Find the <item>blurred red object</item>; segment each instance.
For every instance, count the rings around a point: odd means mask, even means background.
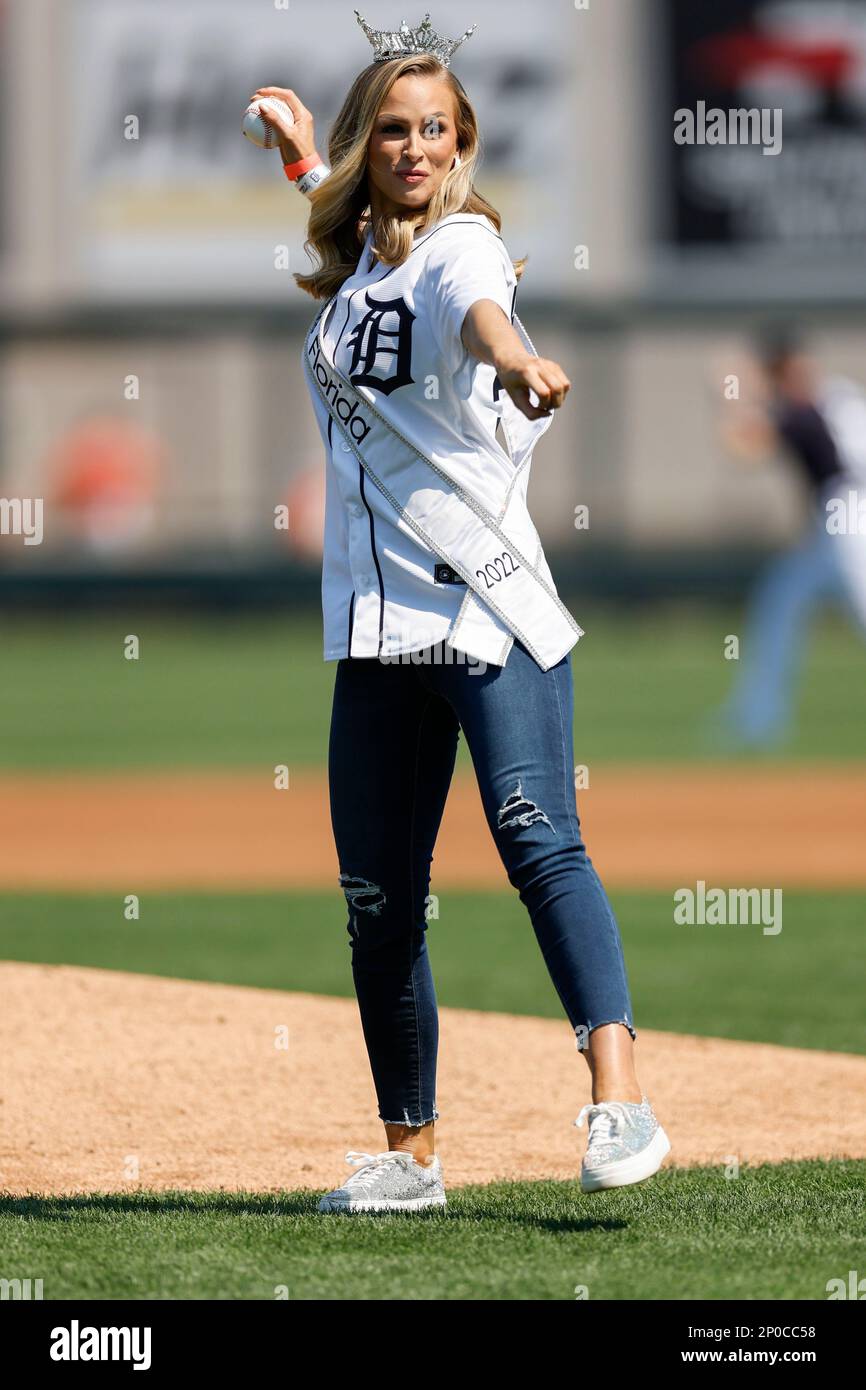
[[[155,500],[165,456],[164,445],[154,433],[138,425],[110,417],[95,417],[78,422],[66,432],[55,447],[50,464],[53,480],[52,501],[64,514],[73,531],[77,532],[90,548],[101,551],[120,549],[133,545],[147,533],[155,518]]]
[[[318,561],[322,558],[325,509],[325,478],[320,464],[298,475],[293,479],[284,497],[284,504],[288,509],[288,528],[280,533],[286,545],[298,556],[305,559]]]

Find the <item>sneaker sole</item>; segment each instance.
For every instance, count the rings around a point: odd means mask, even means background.
[[[317,1209],[321,1212],[364,1212],[387,1211],[415,1211],[432,1207],[444,1207],[448,1203],[445,1195],[430,1197],[419,1197],[411,1199],[397,1200],[380,1199],[369,1202],[335,1202],[325,1198],[321,1199]]]
[[[655,1174],[671,1147],[670,1143],[663,1129],[659,1127],[649,1144],[639,1153],[631,1157],[610,1163],[590,1172],[581,1172],[581,1191],[589,1192],[637,1183]]]

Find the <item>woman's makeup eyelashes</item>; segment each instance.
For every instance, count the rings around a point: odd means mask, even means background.
[[[447,132],[447,127],[440,121],[433,119],[424,125],[421,132],[424,137],[429,139],[438,137]],[[380,127],[380,134],[403,134],[405,130],[405,124],[398,122],[389,122]]]

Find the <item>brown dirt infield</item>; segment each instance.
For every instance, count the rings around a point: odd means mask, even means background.
[[[6,1060],[0,1085],[0,1191],[18,1195],[179,1189],[268,1191],[332,1186],[347,1173],[342,1157],[349,1148],[378,1150],[383,1141],[354,1001],[78,968],[0,963],[0,1052]],[[866,1057],[645,1031],[636,1043],[640,1079],[662,1119],[673,1146],[666,1165],[743,1163],[797,1158],[866,1157],[866,1111],[850,1102],[866,1090]],[[571,1178],[577,1173],[586,1134],[570,1125],[589,1095],[589,1072],[565,1023],[490,1013],[442,1009],[439,1146],[450,1185],[506,1179]],[[288,1027],[288,1049],[275,1048],[275,1029]]]
[[[329,815],[326,779],[319,770],[291,773],[288,791],[275,791],[268,768],[257,772],[120,773],[111,775],[13,775],[0,778],[0,888],[89,890],[307,888],[336,885],[338,872]],[[588,850],[607,884],[618,887],[669,889],[703,879],[709,883],[794,887],[866,888],[866,763],[847,765],[602,765],[591,768],[591,786],[577,795]],[[504,887],[507,882],[483,817],[473,774],[460,772],[452,785],[433,865],[434,887]]]

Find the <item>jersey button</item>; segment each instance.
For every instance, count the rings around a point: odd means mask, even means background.
[[[344,441],[341,444],[341,450],[347,453],[351,452],[351,448],[349,444]]]

